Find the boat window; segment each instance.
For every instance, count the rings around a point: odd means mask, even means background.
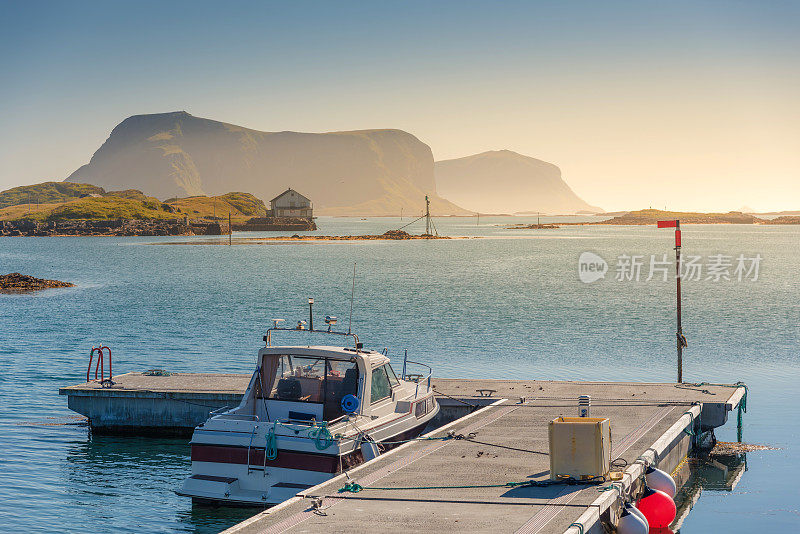
[[[387,373],[389,381],[392,387],[395,387],[399,385],[399,381],[393,369],[390,364],[386,364],[385,366]]]
[[[270,391],[270,399],[320,403],[324,401],[325,365],[325,358],[304,357],[284,355],[279,357],[276,370]]]
[[[327,388],[324,407],[324,420],[330,421],[344,415],[344,412],[341,405],[342,398],[347,395],[353,395],[358,397],[359,372],[357,364],[354,362],[328,359]]]
[[[391,395],[391,388],[385,367],[383,366],[376,368],[372,370],[371,394],[371,402],[374,403],[387,398]]]
[[[348,394],[358,396],[359,372],[357,362],[314,357],[287,355],[265,357],[264,370],[264,385],[270,384],[263,389],[269,392],[268,399],[300,402],[323,403],[323,419],[329,421],[345,415],[340,402]],[[256,386],[256,397],[259,397],[259,382]]]

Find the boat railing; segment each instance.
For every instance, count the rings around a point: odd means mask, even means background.
[[[358,337],[355,333],[349,332],[342,332],[331,330],[330,328],[326,330],[320,330],[311,328],[307,328],[303,325],[299,325],[297,328],[275,327],[268,328],[266,335],[263,336],[263,340],[269,348],[271,345],[271,332],[279,331],[313,333],[335,335],[349,337],[353,339],[355,349],[358,351],[362,349],[363,345],[359,341]]]
[[[226,413],[229,409],[228,405],[223,407],[218,409],[210,412],[210,416],[221,418],[244,420],[254,421],[258,421],[260,420],[258,415],[252,414]]]
[[[419,395],[420,384],[424,384],[425,389],[426,387],[425,393],[430,392],[431,388],[432,369],[429,365],[419,362],[408,360],[406,351],[403,363],[402,378],[403,380],[416,383],[415,398]],[[409,365],[424,368],[424,371],[419,373],[413,373],[409,372]]]

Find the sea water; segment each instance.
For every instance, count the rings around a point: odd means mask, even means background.
[[[675,328],[675,283],[671,272],[664,282],[660,261],[674,262],[672,232],[651,227],[567,226],[551,230],[510,230],[504,226],[536,218],[436,218],[438,233],[467,239],[393,241],[303,242],[242,245],[169,245],[206,241],[210,238],[3,238],[0,242],[0,273],[16,272],[73,282],[77,287],[0,297],[0,528],[4,531],[216,532],[252,515],[254,510],[200,507],[174,493],[190,470],[188,440],[90,435],[89,428],[69,411],[57,388],[84,381],[90,347],[102,343],[112,347],[115,374],[154,368],[191,372],[251,372],[264,333],[272,318],[283,318],[288,326],[308,317],[307,297],[315,297],[316,320],[335,314],[345,330],[349,323],[354,263],[356,274],[351,326],[369,349],[385,348],[398,366],[405,349],[413,360],[429,362],[439,377],[645,381],[676,381]],[[694,225],[683,228],[683,252],[705,265],[700,279],[683,281],[683,324],[688,346],[684,353],[684,381],[745,382],[749,385],[748,411],[744,418],[744,440],[781,449],[747,454],[748,471],[732,492],[705,492],[685,522],[681,532],[747,532],[765,528],[791,531],[800,526],[798,478],[798,381],[800,377],[800,226]],[[319,218],[317,235],[381,233],[411,221],[394,218]],[[604,277],[588,284],[581,281],[578,260],[587,251],[608,264]],[[713,256],[731,257],[728,278],[705,279]],[[758,269],[739,280],[735,270],[739,258],[760,258]],[[736,423],[735,417],[716,434],[720,440],[735,441]],[[275,343],[302,343],[295,333],[281,333]],[[656,273],[648,282],[652,256]],[[640,265],[638,280],[629,265]],[[240,233],[235,238],[270,234]],[[542,222],[577,220],[542,218]],[[418,221],[407,230],[420,232]]]

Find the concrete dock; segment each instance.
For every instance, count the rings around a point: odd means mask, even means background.
[[[96,380],[59,389],[59,394],[67,396],[69,409],[87,417],[93,431],[104,433],[175,435],[190,435],[196,426],[208,419],[210,412],[227,406],[232,407],[238,405],[252,375],[238,374],[218,374],[151,372],[127,372],[113,377],[113,385],[103,385]]]
[[[442,410],[428,438],[442,438],[450,432],[465,439],[416,440],[396,448],[321,485],[312,488],[229,529],[227,533],[275,532],[425,532],[464,531],[577,533],[604,532],[600,520],[613,524],[618,513],[619,493],[636,491],[645,461],[675,475],[679,482],[690,452],[717,427],[724,425],[746,395],[746,387],[734,385],[433,379]],[[113,377],[115,384],[107,388],[93,382],[63,388],[58,392],[68,396],[70,408],[89,417],[93,429],[116,432],[145,433],[188,433],[214,409],[237,404],[249,380],[249,375],[127,373]],[[561,415],[576,416],[578,395],[591,395],[593,417],[609,417],[612,425],[612,459],[620,458],[624,476],[615,489],[605,485],[504,486],[511,483],[549,479],[548,422]],[[365,489],[356,493],[340,492],[346,482],[355,482]]]
[[[619,491],[629,492],[637,485],[644,466],[640,458],[671,473],[681,465],[697,441],[701,432],[724,424],[730,411],[736,409],[745,393],[744,387],[661,384],[470,380],[438,380],[436,389],[463,402],[487,401],[474,393],[476,389],[493,389],[492,404],[431,432],[426,437],[443,437],[450,431],[465,437],[474,432],[473,439],[425,440],[410,442],[326,483],[304,491],[293,498],[225,531],[229,534],[301,532],[453,532],[457,531],[584,534],[604,532],[601,520],[614,524],[619,504]],[[627,461],[618,491],[608,485],[559,485],[544,487],[511,487],[504,484],[549,479],[548,422],[559,415],[576,415],[578,395],[582,394],[592,395],[592,417],[610,417],[613,436],[612,457]],[[354,482],[365,488],[358,493],[340,492],[347,482]]]

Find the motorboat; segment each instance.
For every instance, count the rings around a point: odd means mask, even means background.
[[[276,321],[264,337],[266,345],[259,350],[255,370],[239,406],[212,412],[209,419],[195,428],[191,441],[191,473],[177,493],[201,503],[266,506],[276,504],[380,454],[382,450],[418,437],[440,410],[431,386],[431,367],[408,360],[406,353],[400,377],[393,369],[386,351],[365,350],[355,334],[336,332],[330,329],[337,319],[326,316],[327,330],[306,329],[304,320],[295,328],[281,328]],[[271,339],[275,331],[335,334],[351,338],[353,346],[272,346]]]

